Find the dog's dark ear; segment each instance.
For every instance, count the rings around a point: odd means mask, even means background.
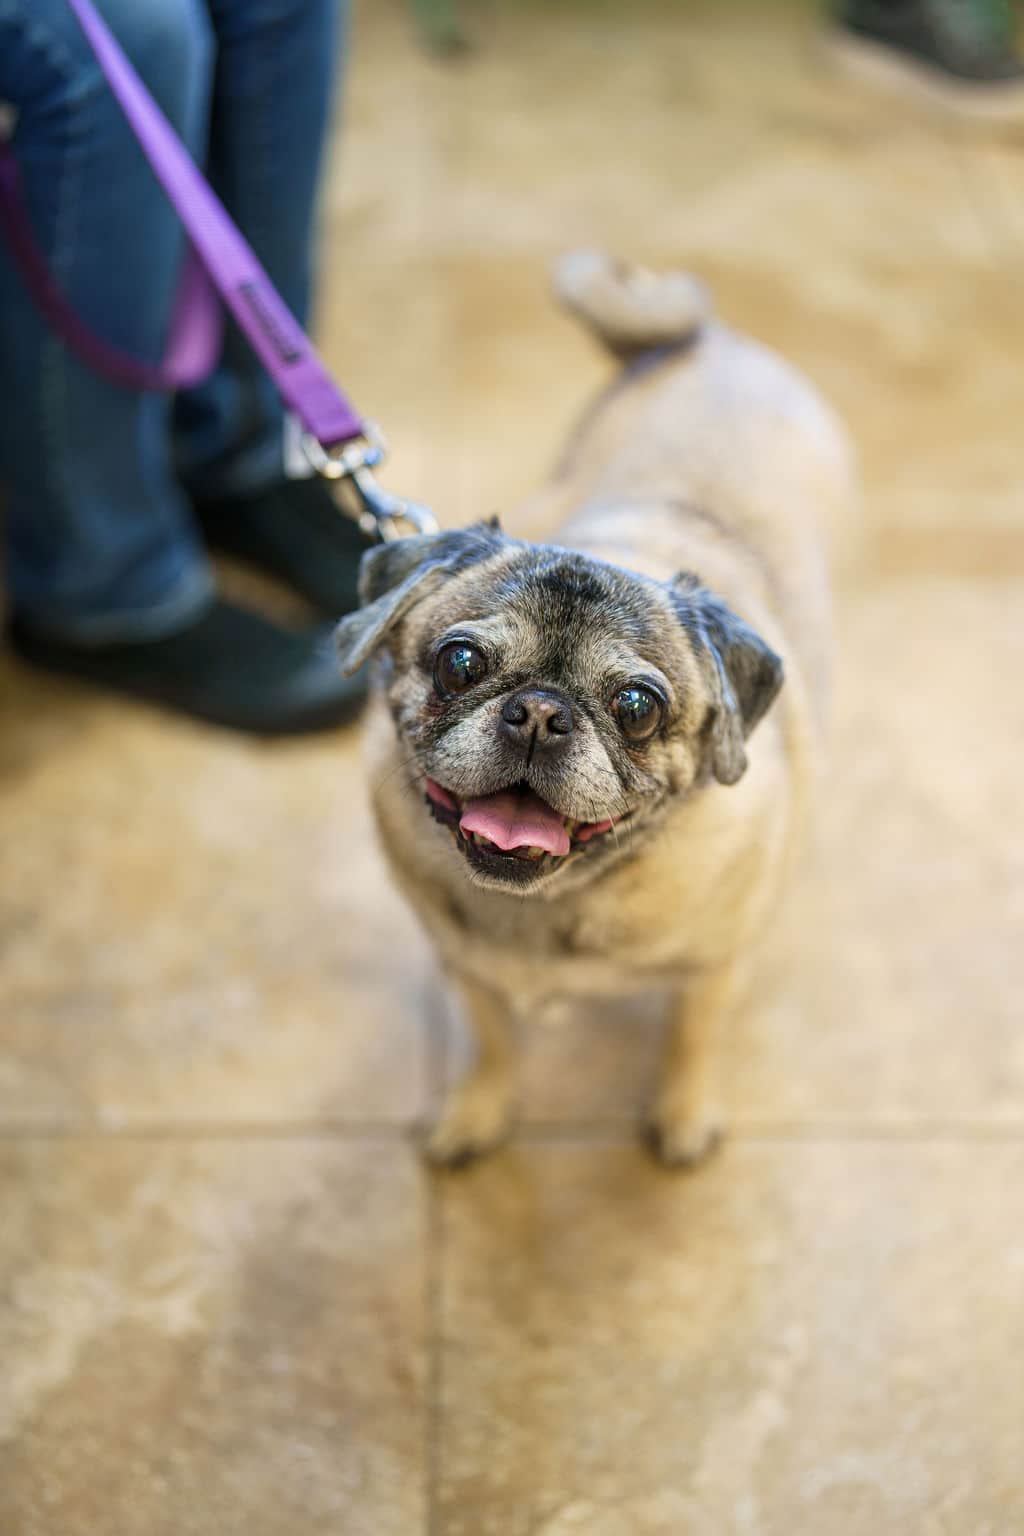
[[[722,784],[733,784],[741,778],[748,763],[743,743],[775,699],[783,681],[783,664],[779,656],[719,598],[701,586],[696,577],[682,572],[672,584],[672,595],[679,617],[694,643],[711,691],[714,711],[710,724],[710,761],[715,778]]]
[[[359,588],[362,607],[342,620],[334,635],[343,673],[352,675],[384,641],[401,618],[418,602],[455,573],[495,553],[504,540],[495,518],[491,523],[473,525],[466,529],[409,537],[371,548],[362,559]]]

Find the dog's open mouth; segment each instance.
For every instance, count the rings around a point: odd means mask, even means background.
[[[570,819],[552,807],[523,782],[492,794],[462,800],[429,778],[425,781],[427,804],[434,818],[453,832],[459,847],[472,865],[483,873],[515,883],[527,883],[555,869],[568,858],[607,836],[624,817],[588,822]]]

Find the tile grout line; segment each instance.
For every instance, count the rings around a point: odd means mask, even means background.
[[[173,1122],[115,1126],[51,1124],[0,1124],[0,1143],[31,1142],[85,1142],[274,1141],[322,1139],[343,1142],[386,1142],[398,1145],[414,1145],[418,1139],[419,1121],[359,1121],[301,1120],[290,1122]],[[937,1118],[914,1121],[857,1119],[805,1121],[794,1120],[733,1122],[726,1139],[729,1143],[871,1141],[1016,1141],[1024,1139],[1024,1122]],[[638,1136],[633,1120],[610,1117],[566,1122],[536,1121],[518,1125],[512,1142],[533,1146],[596,1142],[633,1142]],[[439,1091],[434,1087],[429,1094],[434,1102]]]
[[[443,1311],[445,1262],[444,1187],[428,1167],[422,1166],[425,1200],[424,1322],[426,1333],[426,1350],[424,1396],[424,1420],[425,1536],[441,1536],[441,1519],[439,1503],[443,1437]],[[436,992],[427,1030],[424,1057],[424,1119],[428,1120],[442,1100],[447,1072],[448,1023]]]
[[[1017,1144],[1024,1142],[1024,1126],[987,1125],[983,1123],[903,1126],[866,1123],[862,1125],[845,1124],[836,1126],[788,1124],[727,1128],[723,1137],[724,1147],[753,1147],[772,1144],[781,1146],[814,1145],[952,1145]],[[595,1125],[560,1126],[554,1124],[520,1129],[507,1145],[511,1148],[550,1149],[560,1147],[611,1146],[643,1148],[644,1140],[638,1129],[631,1126]]]
[[[293,1121],[243,1121],[233,1122],[195,1121],[140,1122],[136,1124],[4,1124],[0,1121],[0,1141],[34,1140],[115,1142],[122,1141],[256,1140],[325,1139],[342,1141],[381,1140],[399,1143],[411,1142],[415,1134],[415,1122],[379,1120],[339,1121],[310,1119]]]
[[[425,1536],[441,1536],[439,1499],[443,1441],[443,1303],[445,1256],[443,1191],[428,1169],[424,1171],[426,1186],[425,1322],[427,1331],[424,1418],[425,1444]]]

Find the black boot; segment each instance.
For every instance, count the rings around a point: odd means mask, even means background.
[[[77,645],[33,629],[15,616],[9,628],[13,650],[28,663],[47,671],[74,676],[101,688],[155,702],[179,713],[248,733],[266,736],[295,735],[333,728],[353,718],[365,697],[365,680],[342,678],[328,628],[298,633],[283,629],[262,616],[218,599],[191,626],[161,639],[96,646]]]
[[[285,480],[265,491],[246,497],[194,501],[194,509],[207,543],[285,582],[327,617],[338,618],[358,607],[357,583],[360,559],[372,542],[340,511],[328,486],[320,478]]]
[[[1011,14],[1006,0],[846,0],[838,6],[837,23],[833,36],[833,52],[838,62],[863,78],[904,93],[928,98],[965,116],[996,120],[1024,120],[1024,65],[1016,52]]]

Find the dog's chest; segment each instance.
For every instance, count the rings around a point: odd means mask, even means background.
[[[434,911],[434,927],[442,947],[461,969],[471,971],[481,982],[513,996],[527,1005],[534,996],[538,1003],[553,995],[619,995],[674,982],[705,961],[701,930],[684,902],[664,902],[656,893],[637,891],[629,881],[622,888],[583,893],[580,898],[529,906],[516,902],[481,902],[478,892],[470,893],[467,900],[449,896],[444,912]]]

